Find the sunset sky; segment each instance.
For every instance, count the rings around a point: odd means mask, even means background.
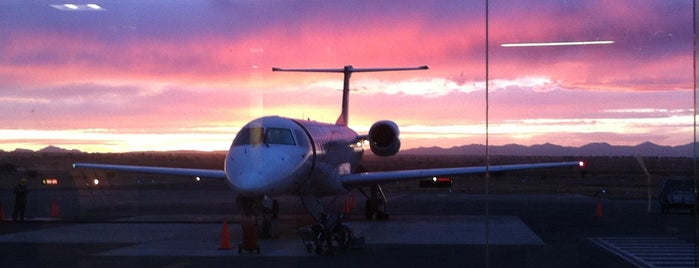
[[[271,67],[299,68],[392,67],[428,65],[430,70],[386,73],[360,73],[353,75],[349,124],[358,133],[366,133],[373,122],[389,118],[400,126],[403,149],[424,146],[447,147],[485,142],[485,1],[232,1],[225,0],[197,1],[80,1],[77,12],[55,1],[27,1],[13,0],[0,2],[0,150],[11,151],[17,148],[40,149],[50,145],[90,152],[112,152],[158,150],[226,150],[240,127],[255,118],[271,114],[333,123],[340,112],[342,78],[340,74],[272,73]],[[496,145],[515,143],[527,145],[550,143],[575,146],[604,141],[616,145],[634,145],[648,141],[666,146],[692,143],[693,81],[692,2],[659,0],[495,1],[490,1],[489,41],[490,143]],[[569,46],[505,47],[501,44],[546,42],[595,41],[610,40],[611,44]],[[87,3],[96,3],[100,8],[89,10]]]

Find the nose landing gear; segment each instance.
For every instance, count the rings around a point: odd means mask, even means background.
[[[343,215],[339,213],[335,219],[329,219],[328,215],[323,214],[319,223],[315,224],[310,227],[299,230],[299,233],[309,254],[314,252],[319,255],[323,255],[327,254],[334,255],[337,249],[342,250],[359,247],[363,245],[363,239],[361,238],[354,237],[352,230],[348,226],[343,223]]]
[[[385,211],[386,202],[386,198],[380,185],[372,185],[370,195],[368,195],[362,190],[359,191],[368,198],[365,203],[365,215],[367,220],[371,220],[375,218],[377,220],[388,220],[389,216]]]
[[[364,239],[355,237],[351,228],[344,223],[344,215],[341,213],[330,213],[322,201],[317,197],[311,194],[302,194],[299,199],[311,216],[315,219],[316,223],[308,227],[300,228],[299,233],[308,253],[315,253],[319,255],[334,254],[338,250],[344,250],[350,248],[358,248],[363,246]]]

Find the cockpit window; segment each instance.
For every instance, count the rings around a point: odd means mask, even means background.
[[[271,144],[294,145],[296,144],[293,137],[292,133],[290,129],[278,128],[267,128],[265,134],[265,142]]]
[[[237,134],[235,139],[233,143],[234,146],[245,145],[256,145],[261,143],[270,144],[292,145],[296,145],[293,135],[290,129],[278,128],[244,128]]]
[[[241,145],[246,145],[253,144],[253,145],[262,143],[264,138],[263,134],[264,128],[244,128],[237,134],[232,145],[236,146]]]

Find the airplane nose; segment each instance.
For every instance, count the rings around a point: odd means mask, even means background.
[[[234,192],[247,196],[257,196],[266,195],[271,196],[288,192],[294,187],[296,178],[303,172],[298,170],[306,166],[301,165],[306,159],[302,157],[298,158],[292,158],[289,150],[293,151],[297,147],[291,147],[256,145],[258,146],[235,146],[230,150],[225,163],[225,171],[228,178],[229,184]],[[298,155],[303,155],[299,152],[294,152]]]
[[[246,172],[237,175],[231,179],[231,186],[239,193],[243,195],[258,195],[261,190],[266,183],[262,175],[255,173],[250,172]]]

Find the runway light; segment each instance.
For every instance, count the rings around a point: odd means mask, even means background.
[[[94,185],[99,185],[100,182],[99,179],[94,179],[93,182]]]
[[[446,183],[447,182],[451,183],[452,181],[452,179],[444,177],[439,177],[441,178],[437,178],[436,177],[435,182],[442,182]]]
[[[195,179],[198,183],[201,179],[200,177],[196,177]]]
[[[581,167],[585,167],[585,163],[582,161],[581,161],[577,164]]]
[[[438,181],[437,180],[437,177],[433,177],[432,180],[434,182]]]
[[[59,184],[59,180],[57,178],[49,177],[51,178],[47,178],[41,181],[45,185],[57,185]]]

